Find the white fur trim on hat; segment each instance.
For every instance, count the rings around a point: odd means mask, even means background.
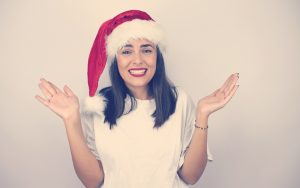
[[[125,22],[121,24],[113,30],[111,34],[107,36],[106,41],[106,51],[108,59],[112,59],[116,54],[118,50],[126,44],[130,39],[141,39],[143,38],[148,40],[159,46],[161,52],[165,54],[166,46],[166,41],[163,30],[162,29],[160,25],[154,21],[150,20],[149,20],[133,19],[135,20]]]
[[[101,95],[96,95],[92,97],[88,96],[84,99],[82,107],[82,112],[85,113],[96,113],[100,115],[102,115],[106,105],[105,98]]]

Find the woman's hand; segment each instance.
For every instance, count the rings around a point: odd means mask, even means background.
[[[239,78],[239,73],[235,73],[235,74],[230,75],[228,79],[226,81],[221,87],[211,94],[199,100],[197,107],[197,114],[202,116],[207,117],[214,112],[222,108],[228,103],[235,93],[239,85],[236,85],[237,82]]]
[[[60,90],[60,89],[50,82],[42,78],[43,79],[40,79],[39,87],[44,95],[45,98],[40,97],[42,96],[36,95],[35,98],[54,112],[59,116],[65,121],[66,121],[72,118],[76,118],[77,115],[79,115],[79,102],[78,98],[71,90],[68,86],[66,86],[62,89],[65,91]]]

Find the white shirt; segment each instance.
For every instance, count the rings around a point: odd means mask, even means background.
[[[181,167],[184,162],[185,151],[191,140],[194,131],[195,113],[195,106],[189,95],[177,88],[178,96],[175,112],[169,118],[160,128],[153,128],[155,119],[151,116],[155,110],[155,100],[142,100],[136,99],[137,105],[135,109],[129,113],[120,117],[117,121],[117,125],[110,130],[108,123],[104,123],[104,118],[103,111],[105,108],[104,96],[95,96],[93,102],[86,102],[82,115],[82,123],[88,146],[97,159],[101,160],[105,176],[103,188],[173,188],[185,188],[189,187],[180,179],[176,171]],[[212,161],[212,157],[208,149],[208,159]],[[130,99],[126,97],[125,104],[129,104]]]

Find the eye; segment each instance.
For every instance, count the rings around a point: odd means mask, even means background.
[[[143,53],[148,54],[150,54],[154,51],[151,49],[143,49]]]
[[[120,52],[124,55],[128,55],[132,53],[130,50],[122,50],[122,52]]]

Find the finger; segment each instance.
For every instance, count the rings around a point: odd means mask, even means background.
[[[224,91],[227,86],[230,85],[230,84],[232,80],[238,73],[234,73],[236,74],[231,74],[221,88],[220,91]]]
[[[36,95],[35,98],[40,102],[46,106],[49,106],[49,101],[44,99],[38,95]]]
[[[56,93],[62,92],[57,86],[52,83],[53,82],[48,81],[49,84],[55,89]]]
[[[228,91],[228,89],[234,80],[238,73],[234,73],[236,74],[232,74],[230,77],[229,83],[228,81],[225,87],[224,87],[222,91],[225,93],[226,88]]]
[[[219,92],[221,88],[220,88],[216,90],[211,94],[209,95],[211,96],[216,96],[218,92]]]
[[[236,77],[234,77],[230,84],[231,85],[229,85],[224,89],[225,97],[227,97],[232,90],[236,85],[237,82],[239,78],[237,75]]]
[[[230,81],[231,81],[232,77],[234,74],[231,74],[227,79],[225,82],[221,87],[222,88],[220,88],[216,90],[211,94],[210,95],[210,96],[214,96],[217,95],[218,91],[219,92],[225,91],[224,90]]]
[[[229,94],[225,99],[224,104],[228,103],[234,95],[236,92],[236,91],[239,87],[239,85],[235,85],[234,87]]]
[[[225,82],[221,87],[220,89],[222,92],[227,85],[229,81],[230,82],[232,75],[230,75]]]
[[[55,89],[50,85],[48,81],[43,78],[39,80],[41,81],[41,83],[44,87],[47,92],[51,94],[51,96],[55,95],[56,93]]]
[[[48,91],[42,83],[41,83],[38,85],[42,92],[45,98],[49,99],[52,98],[53,95]]]
[[[72,90],[66,85],[65,85],[63,89],[64,89],[65,93],[69,96],[74,96],[74,94]]]

